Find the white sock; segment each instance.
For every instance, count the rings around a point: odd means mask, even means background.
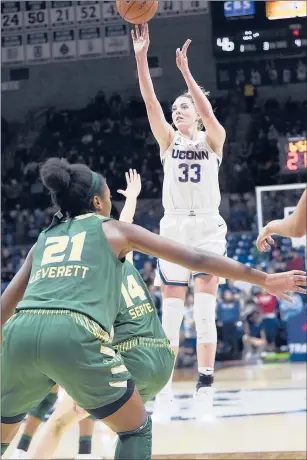
[[[214,372],[214,368],[208,367],[198,367],[198,372],[203,375],[212,375]]]

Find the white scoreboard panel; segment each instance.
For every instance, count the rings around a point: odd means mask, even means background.
[[[2,51],[1,56],[1,60],[3,65],[19,65],[23,63],[25,59],[24,52],[23,35],[18,33],[16,34],[6,35],[2,35],[1,39]]]
[[[105,54],[108,56],[120,56],[129,54],[130,44],[130,35],[128,25],[127,23],[122,24],[116,23],[118,24],[109,24],[105,26],[104,44]]]
[[[77,54],[76,37],[75,38],[76,30],[74,29],[65,29],[52,32],[52,59],[55,61],[68,60],[72,60],[76,58]]]
[[[103,45],[101,33],[101,28],[94,26],[86,27],[78,29],[78,56],[82,58],[86,58],[101,57],[103,53]]]
[[[2,65],[11,66],[46,63],[51,62],[78,59],[96,58],[127,55],[130,51],[130,25],[121,18],[116,9],[116,0],[67,0],[25,1],[1,0],[2,54]],[[175,17],[208,12],[208,1],[204,0],[195,1],[191,0],[175,0],[169,1],[159,0],[157,19],[165,17]]]
[[[51,57],[51,49],[49,35],[47,31],[36,31],[27,34],[26,39],[26,61],[32,64],[42,63],[50,61]]]

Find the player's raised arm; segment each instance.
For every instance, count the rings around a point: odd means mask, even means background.
[[[118,190],[117,192],[121,194],[126,197],[126,200],[119,219],[121,222],[132,223],[135,214],[137,202],[137,198],[141,191],[141,179],[139,175],[136,170],[131,169],[125,174],[127,185],[126,190]],[[126,259],[133,264],[133,253],[131,252],[126,255]]]
[[[1,300],[1,327],[5,324],[8,319],[12,316],[19,301],[23,298],[30,276],[32,265],[32,255],[35,244],[29,252],[27,256],[25,261],[20,269],[16,274],[2,295]]]
[[[135,213],[137,201],[137,197],[138,197],[141,191],[141,180],[140,176],[135,169],[129,169],[129,172],[126,172],[125,174],[127,185],[126,190],[117,190],[117,192],[125,196],[126,200],[123,208],[121,212],[119,220],[128,223],[132,223]]]
[[[286,237],[304,237],[307,233],[307,194],[306,190],[305,190],[298,203],[293,213],[287,217],[283,219],[278,220],[274,220],[268,223],[260,232],[256,242],[256,245],[259,250],[263,252],[267,252],[270,248],[270,244],[274,244],[274,240],[270,235],[275,234]]]
[[[176,51],[176,63],[184,78],[188,88],[189,93],[193,99],[195,106],[205,128],[207,133],[207,138],[210,146],[217,154],[222,155],[224,142],[225,142],[226,134],[225,130],[215,116],[211,104],[203,91],[191,74],[188,63],[187,50],[192,40],[187,40],[181,50],[179,47]]]
[[[240,280],[259,285],[263,287],[272,294],[291,302],[291,298],[282,291],[290,291],[303,293],[307,293],[307,290],[300,287],[307,285],[307,280],[306,273],[302,271],[294,271],[271,275],[258,271],[238,262],[211,252],[198,249],[190,248],[168,239],[154,234],[136,225],[130,225],[120,222],[111,221],[103,223],[103,229],[113,248],[118,257],[123,258],[129,251],[134,250],[166,260],[186,267],[193,271],[200,272],[204,272],[224,278]]]
[[[169,146],[175,133],[173,128],[166,120],[163,111],[155,93],[149,69],[147,58],[147,54],[150,42],[148,24],[143,24],[140,29],[137,24],[134,30],[131,31],[136,60],[140,88],[143,99],[145,103],[148,117],[152,132],[160,147],[161,151],[165,151]]]

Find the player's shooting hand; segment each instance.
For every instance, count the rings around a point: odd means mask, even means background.
[[[294,270],[289,272],[274,274],[268,274],[263,287],[271,294],[277,297],[279,297],[293,304],[293,300],[289,296],[285,294],[285,291],[292,292],[296,292],[306,294],[307,290],[300,286],[307,286],[307,279],[306,272],[298,270]]]
[[[136,57],[139,57],[146,56],[149,46],[150,42],[149,35],[149,30],[147,22],[139,27],[138,25],[135,26],[135,30],[132,30],[131,33],[135,53]]]
[[[264,226],[260,232],[256,241],[256,246],[259,251],[263,252],[267,252],[269,251],[271,247],[270,245],[274,244],[274,241],[272,237],[271,238],[271,233],[268,226]]]
[[[117,190],[117,192],[121,194],[127,198],[137,198],[140,193],[141,189],[141,180],[140,176],[137,172],[136,170],[129,169],[129,172],[126,172],[125,174],[127,185],[127,186],[126,190]]]
[[[191,43],[191,41],[189,38],[184,44],[182,48],[183,49],[177,48],[176,53],[176,62],[177,66],[181,72],[184,72],[189,70],[188,62],[187,53],[188,48]]]

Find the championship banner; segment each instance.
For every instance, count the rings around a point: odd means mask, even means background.
[[[75,21],[75,11],[73,1],[52,1],[50,11],[50,22],[52,27],[60,27],[68,25],[73,25]]]
[[[181,2],[178,0],[168,1],[160,0],[157,13],[157,17],[161,17],[166,16],[164,17],[171,16],[176,16],[180,14],[181,10]]]
[[[102,7],[102,12],[103,20],[108,21],[112,21],[120,19],[122,19],[118,12],[116,7],[116,3],[113,1],[103,1],[101,5]]]
[[[22,34],[13,34],[11,35],[3,35],[1,40],[2,44],[1,61],[4,66],[8,65],[12,65],[21,64],[24,62],[24,53],[23,38]]]
[[[104,3],[97,0],[81,0],[77,2],[76,10],[77,8],[77,19],[78,23],[82,24],[85,23],[91,23],[100,22],[101,20],[101,12],[100,3]]]
[[[182,3],[182,12],[185,14],[191,14],[208,13],[209,11],[209,3],[207,0],[195,1],[191,0],[187,1],[188,0],[183,0]]]
[[[105,55],[108,56],[113,56],[113,57],[117,56],[128,55],[130,50],[130,38],[128,24],[115,24],[105,26],[104,47]]]
[[[48,12],[46,4],[46,1],[38,1],[28,1],[24,2],[25,4],[24,19],[24,24],[26,28],[40,27],[40,28],[48,26]]]
[[[51,50],[50,43],[47,32],[33,32],[27,34],[26,43],[26,58],[27,62],[33,64],[50,62],[51,58]]]
[[[75,29],[65,30],[53,31],[52,36],[52,57],[54,61],[58,61],[69,60],[75,59],[77,55],[77,50],[75,36]]]
[[[23,25],[21,7],[21,2],[15,1],[1,1],[1,27],[3,34],[7,31],[17,30],[21,29],[22,25]]]
[[[103,47],[101,35],[101,31],[99,27],[89,27],[87,28],[83,28],[78,30],[78,56],[84,58],[92,58],[96,56],[102,56],[103,52]]]

